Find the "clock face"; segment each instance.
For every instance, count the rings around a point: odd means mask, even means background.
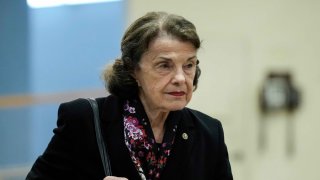
[[[264,93],[263,95],[266,102],[266,107],[271,110],[274,110],[284,108],[286,107],[287,100],[287,96],[288,86],[286,79],[282,78],[270,78],[266,83],[264,89]]]

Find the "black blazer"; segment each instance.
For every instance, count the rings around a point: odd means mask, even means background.
[[[57,128],[53,129],[54,135],[45,151],[35,162],[32,168],[28,174],[26,179],[43,179],[47,180],[56,179],[76,179],[101,180],[105,177],[95,137],[93,114],[88,101],[84,99],[78,99],[70,102],[61,104],[58,111]],[[161,175],[161,179],[168,180],[233,180],[226,146],[224,140],[223,130],[220,122],[200,112],[187,108],[182,109],[183,119],[178,126],[175,142],[171,154]],[[138,180],[140,178],[130,157],[129,152],[124,142],[124,137],[122,115],[122,108],[123,102],[118,98],[112,95],[105,98],[98,98],[97,101],[99,105],[102,131],[109,152],[113,176],[127,177],[130,180]],[[188,134],[188,139],[182,139],[182,133]]]

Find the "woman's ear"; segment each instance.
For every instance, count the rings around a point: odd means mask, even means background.
[[[133,80],[134,78],[137,84],[139,88],[141,85],[138,79],[137,80],[136,72],[135,70],[132,74],[131,72],[131,76],[133,77]]]

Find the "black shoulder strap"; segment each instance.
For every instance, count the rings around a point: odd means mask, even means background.
[[[104,142],[101,131],[99,114],[99,110],[98,105],[95,99],[91,98],[86,99],[88,100],[92,108],[94,117],[94,121],[96,136],[96,138],[100,154],[104,170],[106,176],[110,176],[112,175],[110,162],[107,150],[107,148]]]

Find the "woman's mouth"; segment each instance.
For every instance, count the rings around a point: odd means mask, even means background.
[[[171,92],[167,93],[173,96],[181,96],[185,95],[185,92],[181,91],[179,92]]]

